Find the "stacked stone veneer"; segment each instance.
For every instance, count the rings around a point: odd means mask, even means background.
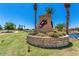
[[[56,48],[66,46],[69,44],[69,40],[68,37],[60,38],[47,37],[34,36],[29,35],[27,39],[27,42],[33,45],[41,47],[52,48]]]

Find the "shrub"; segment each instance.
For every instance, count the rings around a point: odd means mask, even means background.
[[[54,33],[52,32],[48,32],[48,36],[52,36]]]
[[[58,33],[54,33],[53,36],[53,37],[57,37],[58,39],[59,35]]]
[[[56,33],[59,31],[55,30],[52,32]]]
[[[49,31],[48,36],[53,37],[59,37],[59,34],[58,33],[50,32]]]
[[[38,33],[36,32],[29,32],[29,35],[36,35]]]
[[[58,39],[59,35],[58,33],[52,33],[54,34],[50,37],[57,37]]]
[[[37,33],[39,34],[35,34],[38,36],[47,36],[43,33]]]
[[[58,32],[59,35],[62,36],[66,35],[66,32]]]
[[[64,32],[50,32],[49,31],[48,36],[53,37],[57,37],[66,35],[66,33]]]
[[[66,35],[66,32],[62,32],[63,35]]]
[[[48,32],[43,31],[40,33],[46,34]]]
[[[63,36],[63,33],[61,32],[56,33],[60,36]]]

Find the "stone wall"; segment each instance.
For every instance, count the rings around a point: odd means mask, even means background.
[[[69,44],[69,40],[68,37],[60,38],[47,37],[34,36],[29,35],[27,39],[27,42],[33,45],[41,47],[52,48],[56,48],[66,46]]]

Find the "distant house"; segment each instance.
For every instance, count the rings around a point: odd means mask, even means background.
[[[72,28],[68,30],[70,31],[68,32],[73,33],[79,33],[79,28]]]

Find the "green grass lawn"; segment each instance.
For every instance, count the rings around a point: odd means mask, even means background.
[[[30,45],[26,43],[26,38],[28,34],[25,32],[20,31],[20,32],[12,34],[8,34],[0,35],[0,56],[68,56],[75,55],[79,55],[79,42],[78,41],[73,43],[73,46],[68,48],[60,49],[47,49],[35,47]],[[30,46],[30,50],[32,50],[30,52],[26,51],[28,50],[28,46]]]
[[[19,55],[23,55],[21,56],[26,55],[26,41],[25,41],[27,34],[26,32],[18,32],[20,33],[8,34],[0,35],[0,55],[16,55],[14,56]]]

